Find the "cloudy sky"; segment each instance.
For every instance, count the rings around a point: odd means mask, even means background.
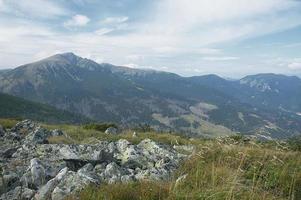
[[[0,69],[11,68],[41,59],[57,53],[71,52],[98,62],[103,62],[132,67],[149,68],[173,72],[186,76],[214,73],[222,76],[237,78],[249,74],[268,72],[296,75],[301,76],[301,1],[296,0],[155,0],[23,0],[0,0]]]

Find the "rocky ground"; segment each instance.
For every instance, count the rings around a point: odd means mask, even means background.
[[[126,140],[119,140],[115,142],[100,141],[96,144],[49,144],[48,138],[52,136],[59,136],[65,134],[59,130],[48,130],[29,120],[25,120],[8,130],[4,130],[0,125],[0,166],[2,171],[0,175],[0,199],[39,199],[49,199],[58,200],[63,199],[67,196],[75,193],[90,184],[96,184],[135,181],[143,179],[162,180],[168,179],[173,171],[179,166],[179,164],[186,156],[177,152],[173,147],[159,144],[149,139],[145,139],[136,145],[130,143]]]

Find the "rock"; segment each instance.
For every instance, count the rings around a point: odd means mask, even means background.
[[[94,170],[93,164],[89,163],[87,164],[77,172],[78,175],[90,181],[91,183],[98,184],[100,183],[99,178]]]
[[[56,129],[51,131],[51,136],[62,136],[65,134],[60,130]]]
[[[8,173],[4,173],[2,177],[0,188],[2,188],[5,190],[3,191],[8,191],[20,185],[20,183],[18,175],[14,172],[6,172]]]
[[[35,193],[36,192],[32,190],[27,188],[24,188],[20,186],[18,186],[12,190],[2,195],[1,194],[0,200],[31,200]]]
[[[173,148],[169,146],[160,144],[149,139],[145,139],[138,144],[133,144],[123,139],[113,142],[100,141],[94,144],[48,144],[47,139],[52,136],[59,136],[65,134],[59,130],[51,131],[43,128],[29,120],[24,120],[16,125],[10,132],[6,132],[4,136],[0,138],[0,163],[3,170],[3,177],[7,185],[6,195],[12,199],[16,197],[15,193],[19,192],[19,186],[26,189],[26,193],[20,192],[24,197],[35,195],[36,200],[63,199],[90,184],[98,185],[104,182],[109,183],[137,181],[142,179],[161,180],[167,180],[180,163],[186,156],[179,153]]]
[[[22,139],[20,135],[18,133],[14,132],[9,132],[11,133],[8,133],[5,135],[6,139],[10,140],[19,141]]]
[[[34,130],[34,128],[38,125],[30,120],[24,120],[20,122],[15,125],[11,130],[11,132],[15,132],[20,135],[23,135]]]
[[[39,127],[36,128],[26,136],[25,141],[25,143],[30,144],[43,144],[48,143],[47,138],[51,136],[52,136],[52,132],[49,131],[43,128]]]
[[[56,176],[56,177],[50,180],[42,187],[39,190],[35,196],[35,199],[38,200],[46,200],[51,199],[51,195],[56,186],[59,184],[62,179],[66,174],[68,172],[68,168],[63,168]]]
[[[32,180],[33,185],[37,187],[38,188],[44,184],[46,180],[46,175],[44,167],[42,166],[41,161],[36,158],[35,158],[30,161],[30,169]]]
[[[114,162],[111,163],[107,165],[105,170],[104,173],[105,177],[108,179],[112,178],[114,176],[120,177],[122,173],[121,170],[121,168]]]
[[[135,137],[133,138],[137,137],[137,133],[135,132],[133,132],[132,137]]]
[[[6,158],[11,158],[13,154],[17,151],[17,150],[16,146],[15,148],[11,148],[7,149],[3,152],[1,154],[2,157],[8,159]]]
[[[86,177],[81,176],[77,173],[72,171],[68,171],[65,176],[64,176],[60,182],[55,188],[52,193],[52,200],[62,200],[66,198],[67,196],[75,193],[79,191],[91,183],[90,180],[85,178]]]
[[[117,129],[114,127],[110,127],[106,129],[105,133],[108,134],[117,134]]]

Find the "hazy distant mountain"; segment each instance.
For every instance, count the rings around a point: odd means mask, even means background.
[[[12,69],[0,69],[0,74],[5,73],[11,70]]]
[[[238,81],[229,81],[213,75],[185,78],[172,73],[127,68],[105,64],[100,64],[88,59],[81,58],[71,53],[56,55],[34,63],[24,65],[0,75],[0,91],[35,101],[49,104],[58,108],[81,114],[96,120],[107,121],[113,121],[127,125],[131,125],[139,123],[148,123],[158,128],[171,129],[189,134],[204,135],[216,135],[231,134],[235,132],[241,132],[247,134],[261,134],[276,137],[282,137],[301,132],[301,117],[297,115],[300,107],[298,84],[298,78],[286,77],[289,82],[284,78],[277,82],[264,77],[268,75],[260,75],[247,77]],[[292,95],[287,103],[284,98],[273,101],[277,96],[270,96],[270,91],[281,96]],[[289,86],[292,80],[296,84],[295,88]],[[264,106],[263,102],[269,102],[269,106]],[[277,78],[279,75],[269,75]]]
[[[85,117],[65,111],[62,111],[50,106],[44,104],[32,102],[21,98],[1,93],[0,94],[0,118],[28,118],[39,121],[43,122],[54,123],[81,123],[91,121]]]

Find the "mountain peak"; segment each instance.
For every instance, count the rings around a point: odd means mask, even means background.
[[[62,59],[72,64],[73,64],[77,63],[81,58],[82,60],[82,58],[78,56],[71,52],[67,52],[65,53],[57,54],[48,58],[48,60],[62,60]]]

